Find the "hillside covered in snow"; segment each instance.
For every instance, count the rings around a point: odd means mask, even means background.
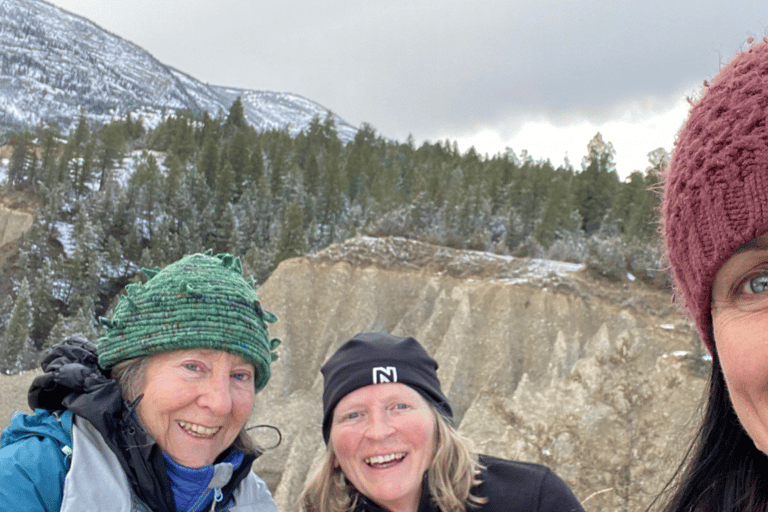
[[[65,133],[76,124],[81,112],[90,120],[104,123],[128,113],[143,118],[146,125],[151,126],[162,116],[181,109],[188,109],[197,113],[207,112],[214,117],[226,112],[237,97],[242,97],[247,120],[259,130],[287,128],[293,135],[306,127],[314,116],[327,117],[328,109],[303,97],[288,93],[237,89],[205,84],[160,62],[140,47],[104,30],[90,21],[40,0],[1,0],[0,6],[0,130],[55,122]],[[339,135],[342,140],[351,140],[357,130],[338,116],[334,116]]]

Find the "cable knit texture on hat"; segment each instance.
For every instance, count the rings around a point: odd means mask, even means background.
[[[681,296],[708,349],[714,352],[711,311],[711,292],[716,273],[724,263],[748,241],[768,231],[768,44],[763,42],[738,55],[722,70],[692,109],[677,139],[665,180],[662,210],[662,230],[675,282],[677,295]]]
[[[142,269],[150,279],[146,283],[128,285],[111,318],[100,318],[107,334],[99,340],[99,365],[107,369],[124,360],[174,350],[198,348],[220,350],[239,356],[254,365],[256,370],[255,385],[257,391],[264,387],[271,375],[271,362],[277,359],[276,348],[281,340],[270,338],[267,324],[275,321],[277,317],[262,308],[252,285],[243,278],[240,259],[230,254],[213,255],[210,250],[204,254],[188,255],[162,269]]]

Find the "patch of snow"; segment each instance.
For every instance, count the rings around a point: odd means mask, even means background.
[[[634,275],[628,272],[627,272],[626,276],[629,281],[635,281],[635,279],[636,279]]]
[[[543,274],[554,273],[560,275],[580,271],[584,268],[583,264],[572,263],[534,258],[529,261],[528,270],[533,274]]]
[[[72,233],[73,231],[73,226],[71,223],[61,222],[57,222],[55,225],[56,230],[58,233],[58,241],[62,244],[64,252],[66,256],[72,256],[74,249],[74,245]]]
[[[667,330],[674,330],[674,328],[675,328],[673,324],[664,324],[660,325],[660,328]]]

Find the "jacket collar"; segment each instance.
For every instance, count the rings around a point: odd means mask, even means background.
[[[418,508],[418,512],[438,512],[438,509],[434,506],[429,492],[428,477],[428,472],[425,472],[422,480],[420,501]],[[358,491],[353,487],[351,487],[353,495],[358,496],[358,504],[356,508],[356,512],[390,512],[389,510],[375,503],[375,502]]]

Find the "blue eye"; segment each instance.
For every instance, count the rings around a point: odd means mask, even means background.
[[[348,419],[354,419],[360,416],[358,412],[353,412],[346,415],[347,420]]]
[[[183,366],[185,366],[185,368],[191,371],[198,371],[200,370],[200,366],[196,364],[192,363],[187,363]]]
[[[400,403],[396,405],[397,410],[398,409],[407,409],[408,407],[408,405],[403,403]]]
[[[750,292],[758,294],[768,291],[768,275],[762,275],[755,278],[749,280],[747,284]]]

